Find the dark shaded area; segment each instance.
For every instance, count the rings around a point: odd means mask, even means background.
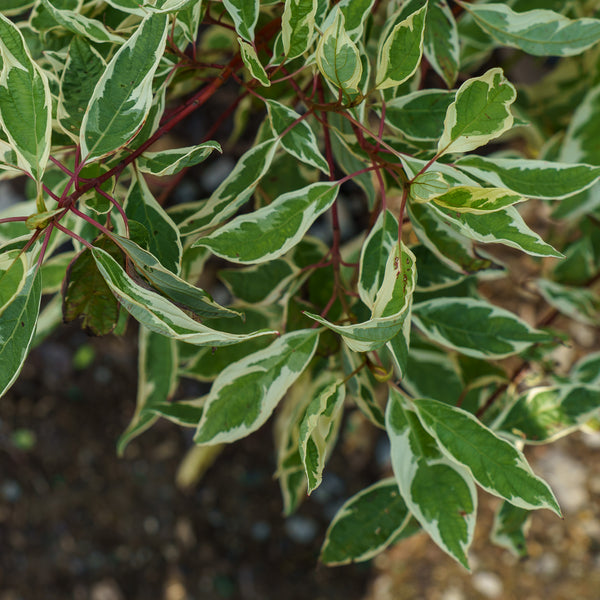
[[[65,328],[31,354],[19,379],[0,404],[0,599],[88,600],[185,599],[234,599],[283,598],[291,600],[326,598],[358,599],[364,595],[370,570],[366,564],[332,569],[317,564],[318,551],[331,515],[345,498],[372,481],[364,469],[350,482],[343,482],[344,457],[333,457],[330,471],[334,473],[320,496],[315,494],[290,521],[284,520],[278,484],[273,478],[274,460],[271,423],[250,437],[226,449],[195,490],[186,495],[174,486],[175,472],[189,444],[190,433],[163,421],[130,444],[124,459],[117,458],[114,444],[130,419],[134,407],[137,369],[133,338],[89,339],[74,328]],[[83,369],[81,346],[97,357]]]

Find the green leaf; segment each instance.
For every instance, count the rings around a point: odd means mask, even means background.
[[[323,76],[347,95],[358,91],[361,80],[363,70],[359,52],[357,47],[345,31],[345,19],[343,13],[337,9],[336,17],[333,22],[324,32],[319,41],[316,52],[316,59],[317,65]]]
[[[271,127],[275,135],[280,136],[283,148],[293,156],[302,162],[320,169],[325,175],[329,175],[329,165],[319,150],[316,136],[307,122],[295,111],[274,100],[268,100],[267,105]]]
[[[312,184],[299,190],[282,195],[270,204],[252,213],[241,215],[209,236],[199,239],[193,246],[206,246],[215,254],[233,262],[245,264],[269,261],[282,255],[299,243],[314,221],[333,204],[337,196],[339,187],[337,183],[324,182]]]
[[[336,440],[343,412],[343,404],[345,397],[345,386],[343,381],[337,378],[335,373],[328,372],[326,382],[316,390],[316,394],[306,409],[303,419],[300,425],[299,451],[305,470],[308,482],[308,495],[320,485],[325,463]]]
[[[37,269],[33,267],[28,272],[24,283],[19,293],[4,310],[0,319],[0,363],[2,367],[0,371],[0,398],[9,389],[19,375],[33,339],[40,308],[41,290],[41,278]]]
[[[458,213],[483,214],[500,210],[504,208],[527,200],[519,194],[503,188],[484,188],[465,186],[457,186],[438,196],[431,198],[434,203],[442,207]]]
[[[500,438],[484,425],[473,415],[461,409],[428,399],[415,399],[414,403],[419,419],[424,427],[434,438],[445,455],[467,468],[479,485],[488,492],[504,499],[514,505],[525,509],[548,508],[560,516],[560,509],[552,491],[545,482],[534,474],[522,453],[510,443]]]
[[[238,42],[240,47],[240,54],[244,64],[251,74],[262,86],[269,87],[271,83],[267,74],[259,59],[256,51],[253,45],[245,41],[241,38],[238,38]]]
[[[168,269],[176,274],[180,273],[181,265],[182,247],[178,228],[170,217],[154,198],[144,178],[137,174],[133,179],[127,194],[124,210],[128,218],[141,224],[147,236],[148,250]]]
[[[127,255],[140,275],[155,289],[160,292],[178,305],[194,312],[199,316],[205,318],[224,317],[228,318],[240,316],[238,312],[224,307],[215,302],[208,293],[177,276],[163,266],[154,255],[144,250],[130,239],[113,234],[112,239]]]
[[[569,374],[572,381],[593,385],[600,386],[600,352],[593,352],[583,357],[573,365]]]
[[[316,330],[300,330],[284,334],[268,347],[228,366],[221,373],[214,382],[207,400],[204,412],[194,439],[198,444],[211,444],[223,442],[231,442],[246,436],[260,427],[269,417],[288,389],[306,368],[316,349],[319,337]]]
[[[503,158],[491,158],[472,155],[459,158],[455,163],[458,168],[475,177],[495,186],[503,186],[517,193],[531,198],[554,199],[562,199],[587,189],[595,183],[600,177],[600,168],[584,164],[569,164],[545,161]]]
[[[237,269],[224,269],[219,272],[219,277],[226,285],[234,297],[248,304],[260,304],[269,305],[276,302],[299,272],[287,259],[276,259],[268,262]]]
[[[600,296],[595,292],[589,289],[566,286],[546,279],[537,279],[536,284],[539,291],[546,301],[560,312],[569,317],[582,323],[594,326],[600,325]]]
[[[468,471],[463,467],[448,459],[440,452],[433,437],[425,431],[415,413],[396,390],[391,387],[386,412],[386,427],[391,445],[391,460],[396,481],[408,509],[439,547],[468,569],[467,551],[473,539],[477,506],[476,488]]]
[[[384,89],[402,84],[414,74],[422,58],[425,20],[428,5],[424,5],[401,22],[395,25],[386,37],[381,39],[379,46],[376,74],[376,89]]]
[[[386,478],[360,491],[345,502],[338,511],[329,526],[321,552],[320,559],[327,566],[341,565],[369,560],[394,543],[417,532],[420,528],[411,518],[409,511],[400,493],[395,478]]]
[[[30,173],[35,180],[40,181],[50,154],[52,110],[52,101],[47,77],[33,60],[25,43],[22,33],[11,21],[0,13],[0,56],[2,60],[2,69],[0,75],[0,127],[5,133],[10,144],[17,154],[19,167]]]
[[[467,275],[463,273],[459,273],[442,262],[437,255],[424,245],[412,246],[411,250],[415,256],[417,264],[419,265],[416,291],[429,291],[429,292],[451,287],[465,280]]]
[[[100,43],[106,42],[119,44],[123,43],[123,38],[112,34],[107,30],[101,22],[87,17],[72,10],[60,9],[56,7],[48,0],[41,0],[41,4],[60,25],[69,31],[90,41]]]
[[[84,161],[89,162],[111,154],[131,140],[141,128],[149,113],[152,103],[152,80],[164,51],[168,28],[168,15],[155,13],[148,16],[143,20],[134,33],[112,58],[96,86],[83,118],[81,128],[81,153]]]
[[[95,48],[82,38],[78,36],[74,36],[69,45],[67,58],[60,82],[60,91],[58,102],[57,117],[62,127],[68,135],[78,142],[84,112],[92,96],[95,82],[99,80],[106,67],[105,61]]]
[[[389,256],[393,248],[398,242],[398,221],[390,211],[380,213],[375,224],[371,230],[361,249],[359,265],[358,291],[361,299],[368,307],[372,308],[378,291],[383,281]]]
[[[500,243],[520,250],[534,256],[551,256],[561,258],[563,255],[541,239],[539,235],[530,229],[514,207],[509,207],[489,213],[476,215],[467,213],[459,213],[443,208],[433,208],[437,214],[457,231],[477,241],[487,243]]]
[[[222,152],[220,144],[214,141],[208,141],[194,146],[165,150],[158,152],[144,152],[137,160],[137,166],[141,172],[146,173],[159,177],[174,175],[184,169],[200,163],[207,159],[214,151]]]
[[[314,34],[315,18],[317,7],[317,0],[285,0],[285,5],[282,18],[282,41],[284,50],[287,60],[291,60],[301,55],[309,49]]]
[[[111,332],[115,327],[119,318],[120,306],[96,265],[91,251],[86,248],[75,257],[67,269],[64,286],[63,301],[63,320],[67,323],[82,317],[82,328],[92,335],[105,335]],[[115,260],[121,262],[122,256],[119,250],[112,241],[105,238],[95,241],[96,246],[102,248]]]
[[[261,143],[253,147],[240,158],[232,171],[199,210],[187,217],[180,225],[180,230],[182,235],[196,234],[222,222],[234,214],[252,195],[261,178],[267,173],[279,144],[279,138],[274,138]]]
[[[525,530],[528,526],[530,518],[531,511],[517,507],[505,501],[500,506],[495,515],[491,537],[491,541],[495,544],[509,550],[512,554],[518,558],[524,558],[528,556],[525,537]]]
[[[425,23],[424,44],[424,53],[431,66],[445,82],[448,88],[452,88],[457,79],[460,61],[460,49],[458,31],[453,15],[445,0],[429,1]]]
[[[18,296],[26,282],[28,269],[27,258],[25,253],[20,253],[17,249],[0,255],[0,319],[5,308]]]
[[[494,68],[489,70],[482,76],[469,79],[462,84],[456,93],[455,101],[448,107],[444,123],[444,131],[438,143],[438,155],[449,152],[466,152],[486,144],[491,140],[496,138],[513,126],[513,116],[509,108],[516,98],[516,90],[504,76],[501,68]]]
[[[138,347],[138,383],[136,409],[129,425],[117,442],[117,453],[122,456],[128,443],[153,425],[158,417],[152,410],[156,405],[160,405],[170,399],[174,393],[178,382],[177,373],[177,346],[175,340],[163,336],[150,331],[144,327],[140,327]]]
[[[386,104],[385,122],[411,140],[424,141],[434,141],[439,139],[443,133],[445,116],[448,108],[455,98],[455,92],[451,91],[432,89],[426,89],[406,94],[395,98]]]
[[[516,441],[522,441],[529,444],[541,444],[553,441],[579,428],[600,411],[600,386],[573,384],[567,385],[532,388],[517,398],[507,411],[494,423],[494,429]]]
[[[344,17],[345,21],[344,27],[347,34],[353,42],[358,42],[362,36],[365,23],[371,12],[374,4],[374,0],[340,0],[329,13],[324,21],[320,25],[321,30],[327,29],[333,22],[337,16],[337,11],[340,11]]]
[[[400,253],[397,243],[392,249],[387,259],[385,275],[374,302],[370,319],[361,323],[349,325],[335,325],[318,315],[306,312],[305,315],[335,332],[340,334],[350,349],[359,352],[364,352],[377,349],[401,333],[406,333],[406,329],[410,321],[410,312],[412,301],[412,296],[416,280],[416,271],[414,261],[414,256],[408,248],[402,244],[402,253]]]
[[[413,321],[431,340],[476,358],[503,358],[520,352],[537,342],[553,341],[553,336],[549,333],[545,333],[534,329],[510,312],[481,300],[470,298],[439,298],[415,304],[413,308]]]
[[[43,262],[41,267],[43,288],[42,295],[53,294],[60,291],[68,266],[75,257],[76,253],[75,251],[57,253],[49,259]]]
[[[113,293],[129,313],[144,326],[156,333],[195,345],[219,346],[237,343],[251,338],[276,333],[271,331],[260,331],[245,335],[238,335],[217,331],[207,327],[196,321],[172,303],[160,295],[135,283],[125,272],[112,257],[100,248],[93,248],[92,252],[99,269]]]
[[[504,4],[469,4],[459,1],[459,5],[469,12],[480,27],[503,45],[515,47],[535,56],[573,56],[581,53],[600,41],[600,20],[591,18],[571,19],[551,10],[538,9],[519,13]]]
[[[232,19],[237,33],[248,42],[252,42],[254,38],[254,30],[258,19],[260,7],[260,0],[223,0],[223,5]]]

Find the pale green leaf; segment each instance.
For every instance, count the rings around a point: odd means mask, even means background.
[[[266,348],[230,365],[222,371],[213,384],[205,406],[204,412],[194,439],[198,444],[211,444],[223,442],[231,442],[246,436],[260,427],[269,417],[288,389],[306,368],[316,349],[319,337],[317,330],[299,330],[284,334]]]
[[[223,5],[232,19],[237,33],[248,42],[252,42],[254,38],[254,30],[258,20],[260,5],[260,0],[223,0]]]
[[[476,358],[503,358],[520,352],[537,342],[551,341],[555,338],[551,334],[536,330],[510,312],[484,301],[471,298],[439,298],[415,304],[413,308],[413,321],[431,340]]]
[[[444,123],[444,131],[438,143],[438,155],[449,152],[466,152],[486,144],[491,140],[496,138],[512,127],[514,118],[509,108],[516,98],[516,90],[506,78],[500,68],[492,68],[482,76],[469,79],[462,84],[456,93],[455,101],[448,107]]]
[[[162,296],[153,291],[139,285],[130,278],[114,259],[104,251],[98,248],[93,248],[92,252],[99,269],[113,293],[124,307],[133,317],[150,330],[165,336],[195,345],[219,346],[237,343],[251,338],[276,333],[271,331],[260,331],[245,335],[238,335],[214,330],[198,322]]]
[[[159,417],[150,410],[156,405],[163,403],[170,399],[174,393],[177,385],[177,346],[175,340],[163,336],[148,330],[142,326],[139,331],[138,352],[138,381],[137,398],[135,412],[128,426],[117,442],[117,453],[122,456],[129,442],[149,428]]]
[[[18,294],[9,305],[4,308],[0,320],[0,367],[0,397],[2,397],[19,375],[33,339],[40,308],[41,290],[41,278],[37,269],[34,267],[29,269],[25,281]]]
[[[560,509],[552,491],[545,482],[534,474],[522,453],[510,443],[500,438],[484,425],[473,415],[459,408],[428,399],[415,399],[414,403],[419,419],[424,427],[435,439],[439,447],[446,456],[467,468],[479,485],[488,492],[504,499],[516,506],[527,509],[548,508],[560,516]]]
[[[139,131],[147,117],[152,104],[152,80],[164,51],[168,29],[168,15],[155,13],[145,18],[134,33],[112,58],[96,86],[83,118],[81,128],[81,152],[83,160],[89,162],[107,156],[129,142]]]
[[[316,137],[310,126],[298,113],[282,104],[273,100],[268,100],[267,105],[271,126],[275,135],[280,136],[283,148],[293,156],[302,162],[320,169],[325,175],[329,175],[329,165],[319,150]]]
[[[554,199],[562,199],[587,189],[595,183],[600,177],[600,167],[583,164],[571,164],[534,160],[503,158],[492,158],[473,155],[469,155],[461,158],[455,162],[456,166],[470,175],[496,186],[503,186],[515,192],[531,198]]]
[[[269,261],[282,255],[299,243],[314,221],[333,204],[337,196],[339,186],[335,183],[322,182],[313,184],[299,190],[282,195],[270,204],[252,213],[241,215],[209,236],[199,239],[194,245],[208,247],[215,254],[234,262],[244,264]]]
[[[371,559],[393,543],[418,531],[418,525],[413,521],[394,478],[386,478],[362,490],[350,498],[342,505],[329,525],[319,559],[325,564],[331,566],[365,561]]]
[[[397,86],[409,79],[415,72],[421,60],[423,52],[423,42],[427,5],[425,5],[394,26],[387,36],[380,41],[376,73],[376,89],[382,89]]]
[[[494,430],[516,441],[522,441],[528,444],[541,444],[548,443],[568,434],[582,426],[591,418],[598,415],[600,410],[600,386],[576,384],[532,388],[517,398],[494,424]]]
[[[23,36],[17,27],[7,18],[0,13],[0,56],[2,60],[2,69],[0,75],[0,126],[18,157],[18,166],[31,174],[35,180],[40,181],[50,154],[52,109],[52,102],[49,85],[46,75],[33,60],[25,43]]]
[[[469,4],[459,1],[458,3],[469,12],[480,27],[503,45],[515,47],[535,56],[573,56],[581,53],[600,41],[600,20],[591,18],[571,19],[551,10],[537,9],[524,12],[516,12],[504,4]]]
[[[137,159],[136,164],[141,172],[160,177],[173,175],[184,169],[200,163],[207,159],[215,150],[221,152],[221,145],[211,140],[198,145],[173,149],[165,150],[158,152],[145,152]]]
[[[472,478],[466,469],[441,453],[432,436],[424,430],[415,413],[397,391],[391,387],[386,413],[386,428],[390,440],[392,466],[397,483],[408,509],[440,548],[468,568],[467,551],[473,538],[477,506],[477,494]]]
[[[448,191],[449,185],[446,181],[441,173],[436,171],[427,171],[417,176],[411,183],[409,193],[409,197],[412,201],[420,203],[427,202],[432,199],[443,194]]]

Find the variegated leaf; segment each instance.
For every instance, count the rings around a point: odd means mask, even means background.
[[[444,80],[448,88],[452,88],[457,79],[460,60],[460,50],[457,26],[452,12],[445,0],[429,0],[425,23],[424,44],[424,52],[427,59],[433,68]]]
[[[374,0],[341,0],[335,4],[334,9],[330,11],[323,23],[320,24],[321,30],[325,30],[332,24],[336,17],[338,9],[343,14],[345,22],[345,31],[349,38],[354,42],[358,42],[362,36],[363,31],[367,17],[371,14],[371,11],[374,4]]]
[[[525,531],[528,527],[531,511],[514,506],[508,502],[504,501],[498,508],[495,514],[491,537],[491,541],[498,546],[508,549],[512,554],[518,558],[524,558],[528,556],[525,537]]]
[[[269,417],[288,389],[306,368],[316,349],[319,338],[317,330],[299,330],[284,334],[267,348],[230,365],[222,371],[213,384],[205,406],[204,412],[194,439],[198,444],[211,444],[223,442],[231,442],[246,436],[260,427]]]
[[[577,162],[588,163],[592,165],[600,165],[600,150],[597,143],[600,123],[600,83],[588,91],[577,107],[570,122],[559,156],[560,160],[569,163]]]
[[[281,196],[268,205],[252,213],[241,215],[209,236],[199,239],[194,246],[206,246],[215,254],[234,262],[244,264],[266,262],[282,255],[299,243],[314,221],[333,204],[337,196],[339,186],[335,183],[322,182],[313,184],[301,189]]]
[[[500,68],[492,68],[482,76],[469,79],[462,84],[456,93],[455,101],[448,107],[444,123],[444,131],[438,143],[438,155],[449,152],[466,152],[486,144],[491,140],[496,138],[512,127],[514,118],[509,108],[516,98],[516,89],[508,82]]]
[[[299,431],[299,451],[305,470],[308,482],[308,495],[320,485],[325,462],[336,440],[343,411],[343,404],[345,397],[345,385],[341,378],[336,377],[336,372],[329,372],[325,383],[315,391],[315,395],[306,409]]]
[[[199,210],[194,212],[179,224],[179,228],[183,236],[198,233],[222,222],[231,216],[250,198],[259,182],[268,170],[272,162],[280,140],[276,137],[254,146],[241,157],[232,171],[218,187],[208,200],[203,204]]]
[[[144,173],[148,173],[158,177],[169,176],[177,173],[183,169],[193,166],[202,162],[208,158],[214,151],[222,152],[220,144],[214,141],[208,141],[198,145],[187,147],[165,150],[158,152],[144,152],[137,160],[137,165],[140,171]]]
[[[28,270],[25,280],[19,292],[3,310],[0,320],[0,367],[0,397],[2,397],[19,375],[33,339],[40,308],[41,290],[41,277],[38,270],[35,266]]]
[[[83,118],[81,129],[81,151],[83,160],[89,162],[109,155],[131,140],[141,128],[149,113],[152,103],[152,80],[164,51],[168,27],[168,15],[156,13],[146,17],[135,32],[112,58],[96,86]]]
[[[151,410],[155,405],[165,403],[174,393],[178,382],[177,371],[177,344],[174,340],[148,330],[142,326],[139,331],[138,352],[138,381],[137,398],[135,412],[127,428],[117,441],[117,453],[122,456],[128,443],[153,425],[159,417]]]
[[[285,0],[285,5],[282,18],[282,39],[283,47],[287,60],[291,60],[303,54],[309,48],[313,38],[315,22],[315,17],[317,9],[317,0]]]
[[[238,35],[247,41],[252,42],[254,38],[254,30],[258,19],[260,7],[260,0],[223,0],[223,5],[232,19]]]
[[[359,52],[357,47],[345,31],[345,19],[343,13],[336,8],[336,16],[332,23],[324,32],[320,39],[316,52],[316,59],[317,65],[322,74],[334,85],[347,95],[358,91],[363,70]]]
[[[593,326],[600,326],[600,296],[591,289],[567,286],[545,279],[537,279],[536,284],[539,291],[546,301],[560,312],[569,317],[580,322]]]
[[[253,45],[238,37],[238,41],[240,48],[240,54],[245,66],[253,77],[264,87],[269,87],[271,84],[267,74],[263,66],[258,57],[256,50]]]
[[[319,150],[316,136],[309,125],[298,113],[282,104],[273,100],[268,100],[267,105],[272,130],[274,134],[280,137],[283,148],[293,156],[302,162],[320,169],[325,175],[329,175],[329,165]]]
[[[527,509],[548,508],[560,516],[560,509],[552,491],[546,483],[534,474],[522,453],[510,443],[500,438],[484,425],[473,415],[459,408],[430,399],[415,399],[414,404],[418,416],[423,426],[436,441],[442,452],[452,460],[464,466],[470,472],[477,483],[488,492],[504,499],[516,506]]]
[[[413,519],[399,490],[395,478],[386,478],[362,490],[350,498],[341,506],[328,528],[319,559],[325,564],[331,566],[365,561],[374,557],[390,545],[417,532],[420,528]]]
[[[50,154],[52,109],[52,102],[49,85],[46,75],[33,60],[25,43],[23,36],[17,27],[6,17],[0,13],[0,55],[2,59],[2,69],[0,73],[0,125],[17,155],[19,167],[30,173],[36,181],[40,181]]]
[[[513,404],[499,418],[493,426],[500,434],[516,441],[522,441],[528,444],[541,444],[548,443],[568,434],[582,426],[593,417],[600,415],[600,386],[579,384],[573,384],[532,388],[517,398]]]
[[[524,12],[516,12],[505,4],[472,4],[458,1],[460,5],[471,14],[477,24],[485,31],[504,45],[518,48],[530,54],[538,56],[573,56],[581,53],[600,41],[600,19],[587,18],[571,19],[551,10],[537,9]]]
[[[503,358],[520,352],[537,342],[548,342],[554,339],[551,334],[536,330],[507,310],[495,306],[485,301],[471,298],[439,298],[415,304],[413,308],[413,321],[431,340],[476,358]]]
[[[514,192],[531,198],[554,199],[566,198],[589,188],[600,178],[600,168],[585,164],[569,164],[545,161],[504,158],[491,158],[473,155],[469,155],[461,158],[455,162],[456,166],[470,175],[493,185],[506,187]]]
[[[409,79],[415,72],[421,60],[423,52],[423,42],[427,5],[424,5],[401,22],[395,25],[385,38],[381,40],[379,47],[376,74],[376,87],[381,90],[399,85]]]
[[[358,352],[364,352],[377,349],[396,336],[404,332],[406,320],[410,321],[410,313],[414,288],[416,280],[416,271],[413,253],[403,244],[401,255],[397,243],[388,256],[384,278],[373,303],[371,318],[365,322],[349,325],[336,325],[329,322],[321,316],[310,313],[304,313],[309,317],[342,336],[349,348]]]
[[[13,250],[0,255],[0,319],[4,310],[20,293],[27,280],[28,266],[27,258],[26,254],[17,250]]]
[[[499,188],[484,188],[464,186],[458,186],[451,189],[441,195],[436,196],[430,199],[437,205],[457,213],[483,214],[500,210],[504,208],[526,200],[524,197],[507,189]]]
[[[477,496],[472,477],[466,469],[451,459],[446,458],[437,446],[435,440],[422,426],[414,411],[396,390],[391,388],[386,413],[386,427],[391,445],[392,466],[397,484],[409,510],[440,548],[468,568],[467,551],[473,539],[477,506]]]
[[[218,346],[232,344],[263,335],[268,335],[276,333],[272,331],[260,331],[244,335],[238,335],[214,330],[194,320],[172,303],[157,293],[139,285],[133,281],[110,255],[98,248],[93,248],[92,252],[99,269],[113,293],[119,301],[132,316],[148,329],[162,335],[195,345]]]

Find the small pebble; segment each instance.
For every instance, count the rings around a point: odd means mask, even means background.
[[[12,503],[16,502],[20,499],[22,494],[22,490],[18,482],[14,480],[10,479],[5,481],[2,485],[1,489],[2,497],[8,502]]]
[[[498,575],[494,573],[482,571],[473,575],[471,583],[476,590],[487,598],[499,598],[503,591],[503,586],[502,581]]]
[[[309,543],[315,538],[318,528],[317,523],[312,519],[298,515],[296,515],[287,519],[285,523],[285,530],[288,535],[294,542],[301,543]]]
[[[263,541],[267,540],[270,536],[271,532],[271,528],[269,524],[265,521],[257,521],[252,525],[251,530],[251,535],[254,540],[259,541]]]

